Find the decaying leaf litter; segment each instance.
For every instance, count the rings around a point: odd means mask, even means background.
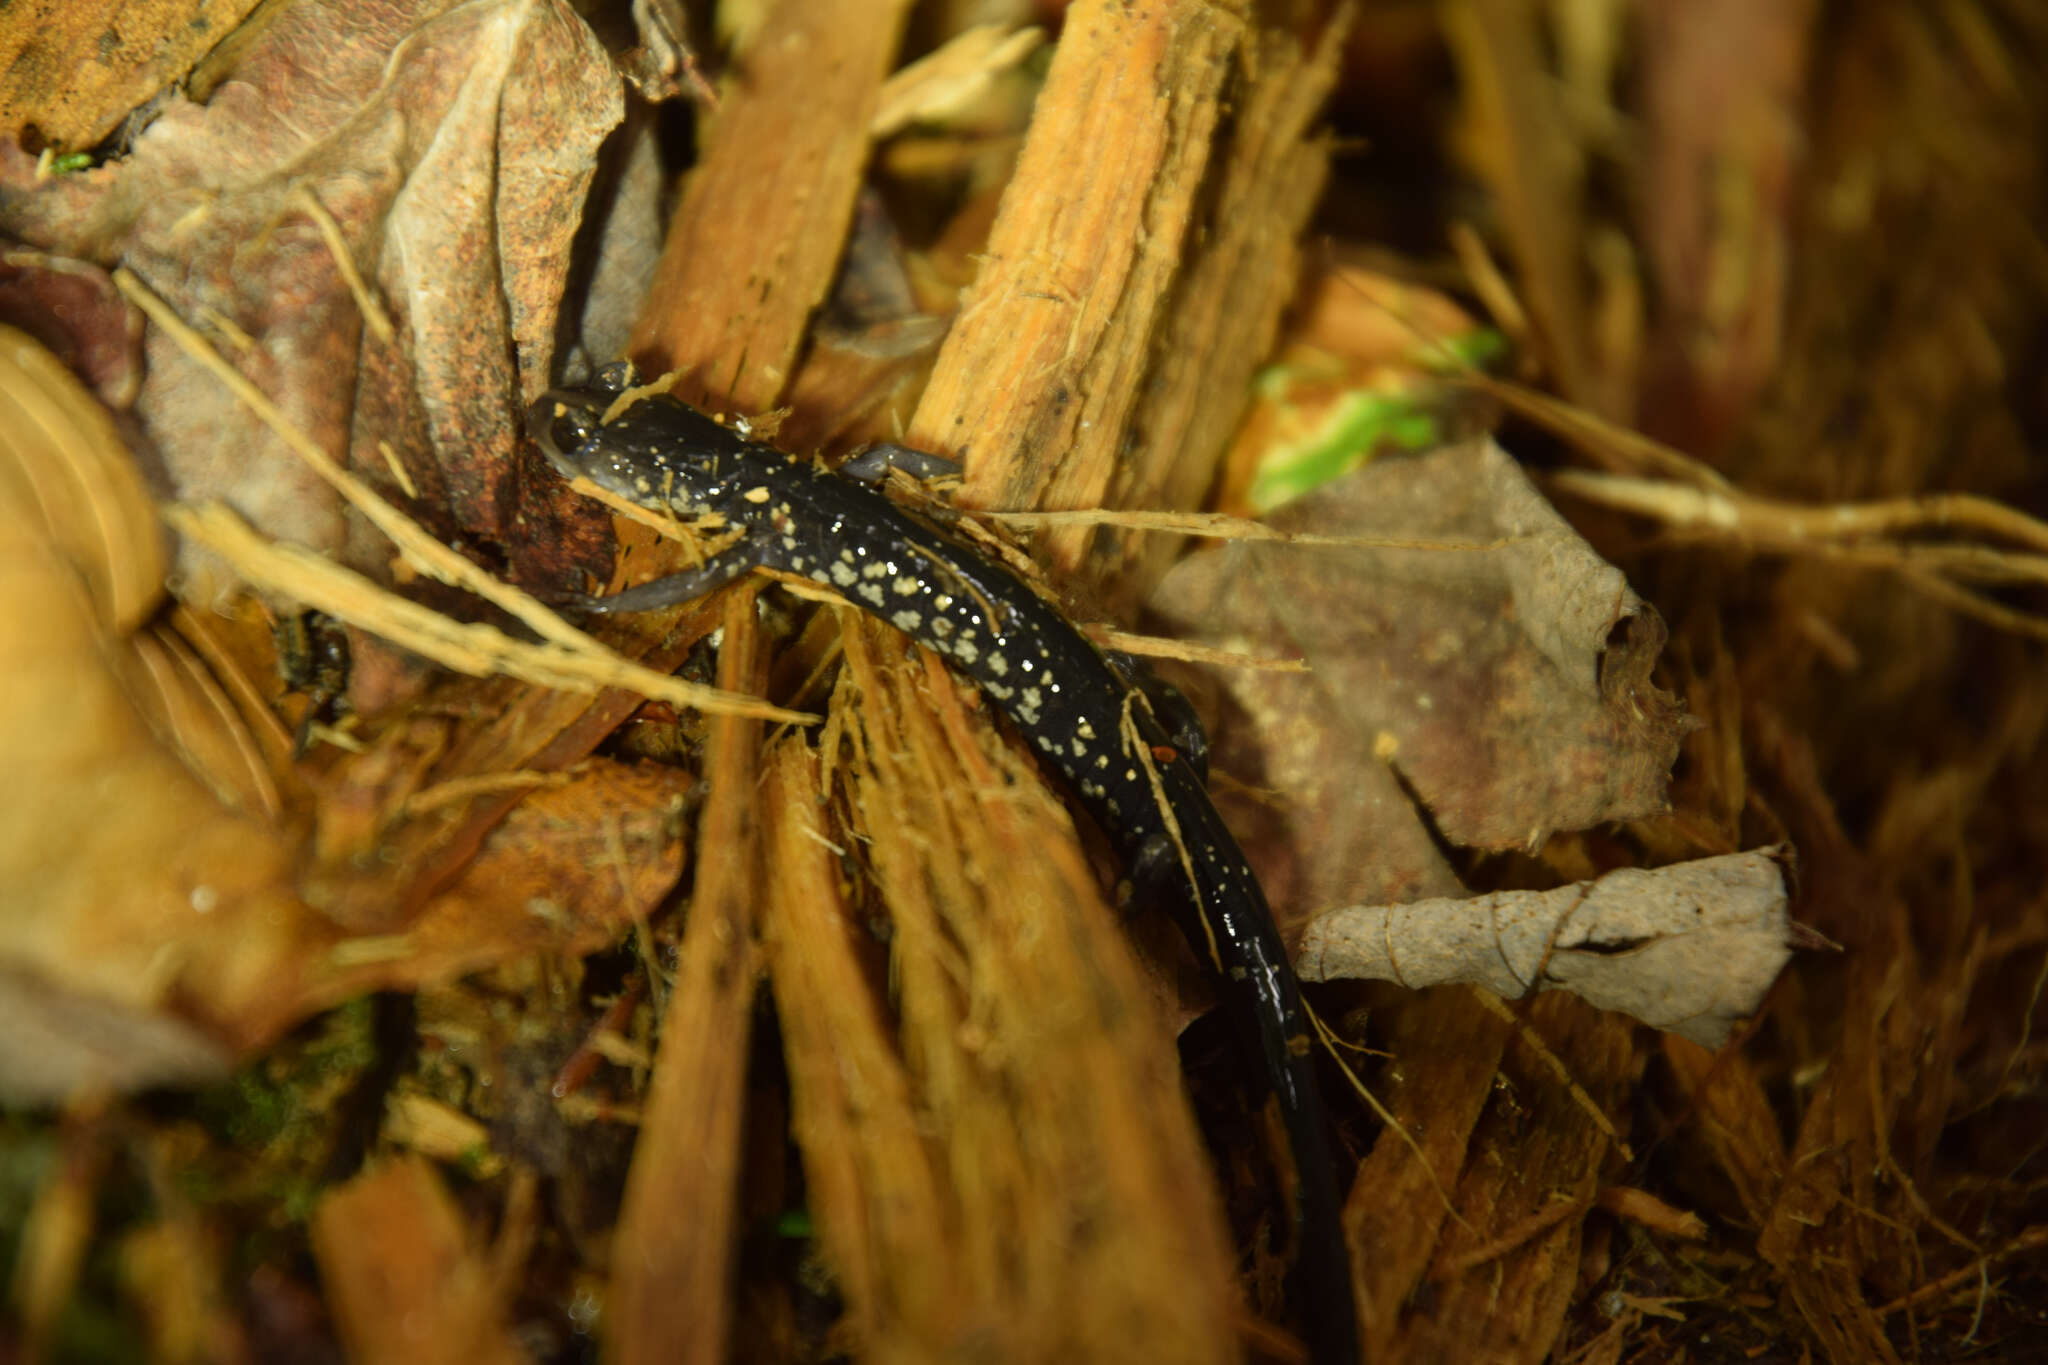
[[[902,21],[786,2],[723,65],[664,239],[656,124],[566,8],[510,3],[352,13],[268,6],[102,167],[52,178],[25,150],[4,153],[10,318],[44,336],[133,418],[155,496],[239,516],[461,622],[504,620],[417,575],[158,325],[143,326],[106,273],[123,266],[271,398],[288,425],[481,569],[538,592],[641,579],[685,553],[562,492],[517,439],[516,402],[574,359],[631,351],[732,412],[771,414],[795,450],[899,437],[965,458],[964,506],[1198,506],[1255,385],[1264,396],[1220,479],[1230,509],[1261,452],[1321,452],[1346,422],[1406,449],[1280,515],[1358,550],[1238,543],[1181,560],[1151,610],[1217,648],[1311,667],[1176,674],[1204,704],[1233,821],[1284,915],[1492,890],[1491,923],[1538,928],[1511,980],[1554,980],[1569,951],[1631,965],[1687,938],[1628,917],[1618,939],[1515,892],[1788,843],[1808,954],[1719,1055],[1552,994],[1504,1011],[1460,989],[1325,988],[1342,1132],[1360,1163],[1349,1210],[1371,1359],[1666,1353],[1687,1342],[1881,1359],[1964,1337],[1999,1352],[2028,1332],[2030,1012],[2039,1001],[2040,696],[2026,404],[2008,401],[2039,296],[2038,169],[2005,149],[2039,99],[2034,21],[1965,6],[1937,25],[1875,6],[1802,85],[1812,15],[1745,16],[1765,60],[1731,73],[1660,12],[1628,34],[1647,67],[1655,213],[1617,216],[1584,167],[1612,174],[1613,50],[1579,29],[1546,54],[1502,7],[1446,5],[1442,33],[1466,83],[1465,168],[1503,214],[1441,237],[1542,393],[1478,376],[1427,258],[1333,269],[1304,226],[1370,222],[1375,157],[1332,154],[1318,118],[1371,127],[1402,88],[1359,81],[1371,62],[1426,62],[1433,39],[1369,14],[1349,34],[1216,7],[1136,16],[1079,4],[1036,59],[1031,38],[973,33],[903,76]],[[274,1347],[278,1306],[320,1294],[342,1342],[375,1356],[386,1315],[438,1300],[437,1338],[559,1351],[600,1301],[610,1351],[938,1353],[992,1340],[1030,1356],[1176,1340],[1175,1358],[1280,1349],[1249,1314],[1277,1312],[1276,1208],[1258,1193],[1259,1145],[1200,1029],[1182,1045],[1223,1201],[1164,1048],[1186,997],[1142,916],[1119,930],[1085,846],[968,694],[885,632],[767,594],[591,628],[612,652],[708,684],[714,630],[723,680],[827,718],[822,732],[682,715],[656,764],[607,739],[641,698],[448,677],[357,629],[352,720],[299,764],[282,742],[265,616],[233,567],[182,549],[184,606],[156,645],[61,584],[133,578],[133,535],[96,545],[42,498],[23,601],[78,603],[74,631],[19,636],[14,745],[37,735],[42,819],[17,825],[9,1074],[21,1098],[238,1071],[232,1088],[137,1131],[103,1100],[18,1145],[72,1157],[39,1185],[17,1261],[16,1330],[54,1343],[73,1300],[173,1356],[183,1301],[233,1350]],[[1177,550],[1113,519],[1039,536],[1036,559],[1087,618],[1126,617]],[[1591,547],[1454,437],[1495,427],[1504,409],[1595,469],[1536,476],[1583,516]],[[270,1261],[251,1276],[223,1248],[266,1209],[312,1209],[318,1283]],[[130,843],[67,859],[111,763]],[[71,468],[98,434],[69,429],[9,469]],[[119,1290],[80,1276],[87,1246],[116,1246],[136,1270]],[[640,90],[695,69],[643,32]],[[1700,202],[1681,168],[1712,162],[1747,199]],[[151,1213],[114,1216],[120,1168],[151,1175]],[[1333,339],[1328,298],[1394,325]],[[372,988],[411,1011],[311,1013]],[[396,1240],[438,1250],[404,1273],[374,1249]],[[776,1027],[749,1030],[756,974],[774,995]],[[1765,888],[1757,944],[1794,933]],[[780,1217],[787,1257],[747,1250]]]

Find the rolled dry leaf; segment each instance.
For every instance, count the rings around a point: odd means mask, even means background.
[[[1456,982],[1480,985],[1510,999],[1543,990],[1568,990],[1600,1008],[1619,1011],[1713,1049],[1723,1045],[1738,1022],[1752,1014],[1792,953],[1781,846],[1651,869],[1621,869],[1595,880],[1541,892],[1513,891],[1463,899],[1435,898],[1397,906],[1356,906],[1325,913],[1309,925],[1296,967],[1303,979],[1384,978],[1412,988]]]

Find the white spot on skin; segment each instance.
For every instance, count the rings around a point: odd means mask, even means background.
[[[923,586],[916,578],[909,576],[901,576],[896,579],[893,585],[894,591],[900,595],[906,596],[915,595],[921,591]]]
[[[1006,676],[1009,670],[1009,665],[1003,653],[997,652],[989,655],[989,668],[996,676]]]
[[[1014,689],[1000,683],[991,681],[984,684],[985,689],[993,696],[1002,701],[1006,701],[1014,696]]]
[[[863,565],[861,571],[863,577],[874,579],[891,576],[895,573],[894,565],[875,561]]]
[[[933,605],[938,611],[949,611],[955,599],[949,594],[940,593],[934,600]]]
[[[744,492],[741,496],[746,501],[758,505],[767,503],[773,497],[770,489],[765,486],[758,486]]]
[[[1087,747],[1085,741],[1077,737],[1071,741],[1071,750],[1074,757],[1079,758],[1085,757]]]
[[[967,632],[956,642],[954,653],[961,663],[965,665],[972,665],[980,655],[978,649],[971,641],[972,632]]]
[[[1076,732],[1081,739],[1088,740],[1094,739],[1096,735],[1090,723],[1084,719],[1078,722]]]
[[[935,616],[931,625],[931,632],[940,639],[945,639],[950,637],[954,628],[953,623],[949,620],[942,616]]]
[[[922,617],[915,611],[903,610],[895,613],[891,618],[894,625],[907,633],[915,633],[922,623]]]
[[[873,583],[863,582],[858,585],[855,591],[865,600],[878,610],[884,606],[884,595],[880,587]]]
[[[859,581],[856,573],[844,561],[835,561],[828,567],[834,583],[843,588],[849,588]]]

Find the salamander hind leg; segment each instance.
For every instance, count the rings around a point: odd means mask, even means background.
[[[1185,880],[1179,852],[1168,833],[1161,831],[1147,835],[1127,864],[1132,893],[1125,910],[1140,909],[1163,903],[1169,896],[1178,897],[1184,894],[1180,889]]]

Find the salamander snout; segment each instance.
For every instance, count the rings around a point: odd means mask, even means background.
[[[553,389],[546,392],[529,407],[526,422],[528,434],[559,472],[571,479],[588,472],[578,457],[579,451],[599,429],[608,398],[588,391]]]

